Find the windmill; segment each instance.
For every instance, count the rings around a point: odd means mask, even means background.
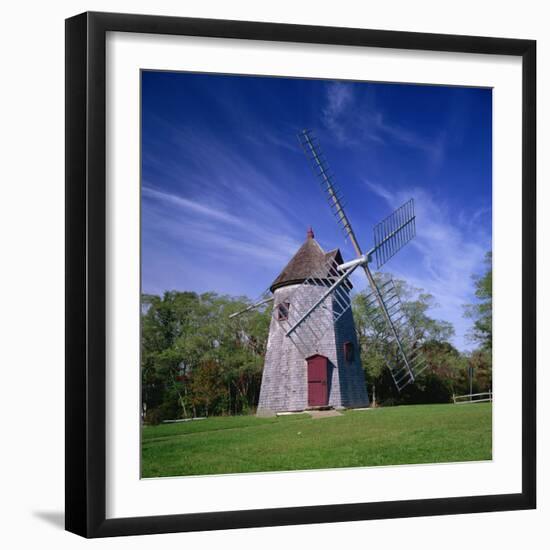
[[[340,265],[336,269],[340,275],[333,277],[332,283],[320,299],[310,306],[287,330],[287,336],[299,341],[302,333],[307,330],[317,332],[312,317],[317,308],[323,307],[324,301],[331,296],[341,292],[342,287],[346,285],[351,274],[358,268],[363,269],[369,285],[370,291],[366,298],[367,311],[373,312],[370,318],[374,325],[381,327],[380,339],[386,344],[389,351],[386,360],[396,388],[400,391],[413,382],[427,366],[419,348],[414,348],[414,332],[404,311],[395,284],[391,278],[381,284],[377,283],[369,267],[372,258],[376,259],[378,270],[416,235],[414,200],[409,200],[374,227],[374,246],[364,254],[343,207],[340,192],[335,186],[333,177],[316,138],[310,130],[302,130],[297,136],[314,172],[318,177],[337,221],[350,241],[357,255],[356,259]],[[346,303],[345,307],[349,308],[351,304]]]
[[[360,268],[365,272],[370,290],[366,297],[366,308],[373,324],[378,330],[378,338],[386,344],[386,362],[398,391],[412,383],[424,367],[419,350],[414,348],[414,332],[405,315],[395,284],[391,278],[378,284],[368,265],[375,258],[378,269],[415,235],[414,203],[411,199],[374,227],[374,247],[364,254],[343,207],[340,193],[337,189],[316,139],[311,131],[303,130],[298,136],[301,145],[328,198],[329,204],[340,226],[353,245],[357,256],[355,260],[344,262],[339,250],[325,252],[315,240],[311,227],[304,243],[266,292],[253,304],[230,316],[234,319],[255,308],[262,308],[273,302],[271,322],[259,401],[258,410],[302,410],[309,407],[326,405],[336,407],[359,407],[369,405],[351,306],[351,274]]]

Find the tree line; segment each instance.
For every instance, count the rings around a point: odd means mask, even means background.
[[[160,296],[142,295],[141,336],[142,415],[145,422],[155,424],[164,420],[199,416],[249,414],[254,412],[258,402],[264,358],[267,342],[271,312],[269,305],[230,320],[229,315],[245,308],[251,302],[245,297],[233,297],[210,292],[204,293],[169,291]],[[430,314],[436,305],[432,295],[401,280],[394,281],[412,328],[413,346],[420,349],[428,365],[416,381],[398,394],[385,361],[387,351],[378,335],[380,329],[373,323],[364,292],[356,293],[351,300],[369,393],[372,400],[374,394],[378,405],[449,402],[453,394],[462,395],[470,392],[468,368],[474,367],[473,392],[488,391],[492,385],[492,279],[491,254],[487,253],[485,274],[473,277],[477,303],[465,305],[465,315],[473,320],[471,338],[476,344],[474,351],[466,353],[458,351],[450,342],[455,330],[449,322],[434,319]],[[382,282],[387,275],[376,275]]]

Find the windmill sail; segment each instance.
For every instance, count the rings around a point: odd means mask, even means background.
[[[244,308],[229,315],[229,319],[235,318],[254,309],[258,309],[270,302],[271,302],[275,299],[268,294],[269,290],[265,290],[262,294],[255,302],[248,306]]]
[[[385,359],[396,387],[400,391],[415,380],[420,373],[426,368],[425,358],[416,343],[416,338],[408,317],[402,306],[399,294],[393,281],[391,278],[377,286],[378,294],[373,290],[365,297],[365,306],[377,337],[384,345]],[[388,330],[389,326],[383,312],[380,307],[378,295],[380,296],[392,326],[394,330]]]
[[[327,196],[329,204],[338,222],[351,242],[358,257],[358,265],[362,266],[372,290],[370,296],[378,312],[377,318],[385,328],[383,337],[394,352],[387,360],[395,385],[399,391],[414,380],[419,371],[415,366],[415,356],[409,360],[406,340],[402,340],[407,329],[405,323],[407,319],[403,316],[395,317],[394,306],[386,287],[379,288],[368,266],[370,254],[379,249],[381,258],[385,261],[414,236],[414,208],[412,202],[407,203],[382,222],[382,226],[378,229],[378,239],[376,247],[365,255],[362,250],[343,207],[341,194],[335,185],[333,177],[316,139],[310,130],[302,130],[298,135],[299,141]],[[303,330],[315,331],[314,327],[317,321],[308,316],[306,311],[295,323],[301,320]],[[289,337],[298,332],[299,327],[288,333]]]
[[[275,307],[273,313],[274,317],[285,331],[285,335],[290,339],[300,352],[303,357],[308,357],[318,351],[318,345],[324,335],[342,316],[352,306],[349,294],[350,286],[348,278],[354,268],[350,269],[343,273],[339,272],[339,265],[333,258],[329,258],[312,273],[286,297],[284,302]]]
[[[376,257],[377,265],[378,270],[383,265],[414,237],[416,233],[415,223],[414,200],[410,199],[386,218],[377,224],[374,228],[374,253]]]
[[[344,211],[341,194],[334,182],[334,179],[331,173],[318,144],[317,139],[310,130],[303,129],[298,135],[298,139],[301,145],[314,173],[319,179],[323,190],[326,194],[328,199],[329,205],[338,223],[352,243],[358,256],[361,256],[362,252],[345,211]]]

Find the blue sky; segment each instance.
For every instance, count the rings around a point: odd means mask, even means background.
[[[453,323],[456,333],[453,343],[463,350],[473,347],[466,337],[471,322],[463,317],[463,305],[474,300],[472,275],[484,272],[483,257],[491,247],[492,205],[492,95],[489,89],[144,71],[142,75],[142,291],[159,294],[167,290],[212,291],[255,298],[266,289],[302,243],[311,224],[323,249],[340,248],[347,261],[355,256],[336,223],[295,136],[302,127],[315,131],[345,199],[347,213],[364,250],[372,246],[372,227],[410,197],[415,197],[417,237],[381,268],[434,295],[437,305],[430,314]],[[365,288],[364,278],[355,276],[356,289]]]

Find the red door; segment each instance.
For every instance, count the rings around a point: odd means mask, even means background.
[[[307,359],[308,379],[308,407],[315,407],[324,406],[328,405],[328,389],[327,378],[328,366],[326,357],[319,355],[315,355]]]

